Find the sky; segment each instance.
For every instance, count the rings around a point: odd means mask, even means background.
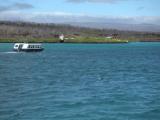
[[[160,0],[22,0],[0,0],[0,20],[21,21],[37,22],[52,23],[78,22],[112,22],[132,24],[155,24],[160,25],[160,9],[159,4],[160,6]]]

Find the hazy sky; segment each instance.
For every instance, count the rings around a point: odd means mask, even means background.
[[[159,24],[160,18],[160,0],[22,0],[0,0],[0,20],[22,20],[26,21],[43,22],[73,22],[71,21],[78,22],[104,22],[117,21],[127,23],[136,23]]]

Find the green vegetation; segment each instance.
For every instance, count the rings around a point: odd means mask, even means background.
[[[28,39],[20,38],[21,39],[17,38],[0,38],[0,42],[13,43],[21,42],[19,43],[23,42],[32,43],[40,42],[38,43],[46,43],[44,42],[51,43],[55,43],[59,42],[59,39],[55,38],[32,38]]]
[[[110,38],[98,37],[77,37],[77,38],[65,40],[64,42],[69,43],[75,43],[73,42],[78,43],[125,43],[129,42],[126,40],[114,39]]]
[[[70,39],[66,39],[65,38],[64,43],[127,43],[128,41],[128,40],[112,39],[105,38],[99,37],[76,37],[78,38]],[[10,43],[14,42],[12,43],[20,42],[35,43],[37,42],[42,43],[58,43],[60,42],[59,39],[53,38],[31,38],[27,40],[23,39],[9,38],[5,39],[0,39],[0,42],[6,42]]]

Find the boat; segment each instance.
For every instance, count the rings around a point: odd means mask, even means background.
[[[13,49],[14,51],[21,52],[21,51],[28,52],[39,52],[44,50],[44,48],[42,48],[42,45],[38,43],[15,43]]]

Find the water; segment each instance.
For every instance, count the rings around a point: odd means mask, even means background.
[[[44,44],[45,51],[37,53],[20,53],[12,52],[13,44],[0,44],[0,120],[160,120],[160,43],[130,43],[128,44]]]

